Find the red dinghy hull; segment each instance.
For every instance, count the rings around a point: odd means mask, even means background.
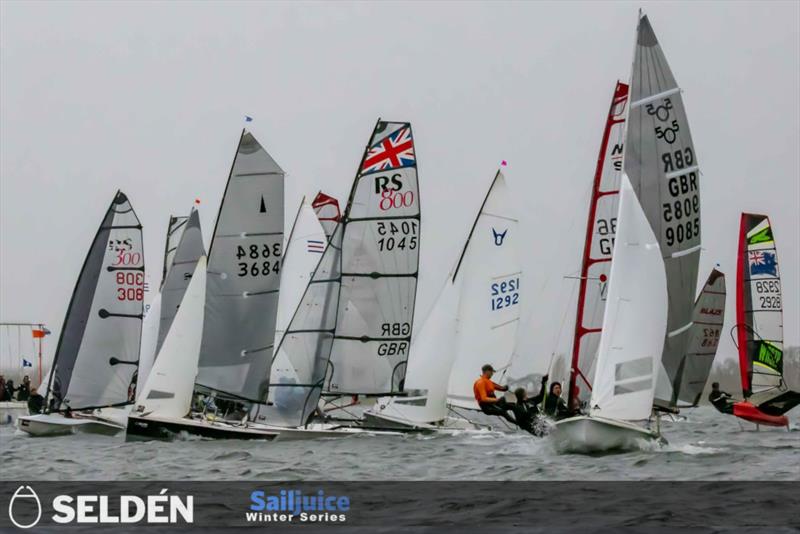
[[[760,410],[752,404],[746,401],[734,403],[733,410],[733,415],[740,418],[759,425],[781,427],[788,426],[788,418],[784,415],[768,415]]]

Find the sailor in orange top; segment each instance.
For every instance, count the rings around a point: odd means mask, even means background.
[[[508,387],[494,383],[491,379],[495,371],[490,364],[485,364],[482,368],[482,375],[474,382],[473,389],[475,398],[481,410],[486,414],[504,417],[508,421],[516,425],[517,423],[513,415],[508,412],[511,408],[503,397],[497,398],[494,391],[506,392]]]

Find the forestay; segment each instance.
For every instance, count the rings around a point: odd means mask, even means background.
[[[591,414],[613,419],[628,420],[646,420],[651,413],[657,369],[667,323],[667,285],[663,263],[658,242],[626,175],[622,174],[617,228],[611,268],[606,310],[598,352],[594,385],[590,399]]]
[[[668,301],[668,324],[663,340],[661,377],[656,397],[659,404],[672,404],[672,388],[680,388],[678,370],[686,350],[696,290],[700,244],[700,224],[699,169],[679,88],[675,80],[647,17],[643,15],[639,22],[630,88],[630,108],[625,149],[624,169],[658,241],[666,273]]]
[[[628,85],[617,82],[605,125],[593,183],[581,269],[570,373],[570,385],[568,391],[568,405],[572,406],[575,398],[581,390],[590,391],[592,387],[590,380],[594,375],[594,366],[602,329],[617,221],[619,187],[621,174],[628,98]]]
[[[477,409],[473,393],[473,384],[480,374],[481,365],[488,363],[498,370],[506,369],[510,364],[516,341],[521,305],[521,267],[518,255],[518,221],[504,176],[498,171],[480,209],[453,275],[454,281],[461,280],[456,328],[456,343],[448,352],[419,355],[429,361],[435,358],[446,358],[449,351],[451,360],[448,390],[449,403],[456,406]]]
[[[737,269],[736,324],[742,386],[745,397],[780,386],[782,382],[783,368],[783,343],[781,281],[773,230],[768,216],[746,213],[741,215]]]
[[[167,276],[161,289],[160,316],[160,323],[155,355],[157,356],[170,329],[175,316],[180,306],[198,260],[205,252],[200,224],[199,213],[193,208],[186,222],[175,250],[171,255],[171,261],[167,270]]]
[[[689,333],[689,340],[685,357],[680,367],[679,376],[679,386],[674,393],[678,400],[696,406],[699,401],[705,387],[718,347],[724,320],[724,313],[726,297],[726,287],[724,274],[714,268],[711,273],[695,303],[692,324]]]
[[[83,265],[67,311],[55,355],[51,377],[48,384],[48,403],[54,399],[55,409],[70,408],[74,410],[123,405],[133,401],[135,394],[135,375],[138,367],[143,308],[145,268],[142,241],[142,227],[126,195],[121,192],[117,192],[103,219]]]
[[[243,130],[222,201],[209,251],[205,314],[197,384],[228,395],[256,402],[264,402],[273,346],[280,280],[284,216],[284,172],[251,134]]]
[[[330,238],[337,224],[339,223],[341,216],[338,200],[320,191],[313,201],[312,206],[324,230],[326,237]]]

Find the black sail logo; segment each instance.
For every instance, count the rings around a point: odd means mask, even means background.
[[[17,489],[9,501],[8,514],[9,518],[14,525],[21,529],[27,529],[37,525],[41,518],[42,512],[41,502],[33,489],[29,486],[22,485]]]

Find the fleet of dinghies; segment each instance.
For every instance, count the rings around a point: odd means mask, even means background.
[[[197,209],[168,221],[161,282],[146,315],[143,307],[145,278],[141,225],[126,194],[117,192],[90,247],[66,313],[47,387],[44,413],[18,418],[18,429],[39,437],[80,431],[113,434],[125,430],[130,439],[167,439],[183,434],[232,439],[304,439],[370,433],[429,432],[473,427],[458,411],[479,409],[472,393],[476,372],[484,363],[505,371],[515,355],[525,285],[518,249],[522,241],[512,194],[501,167],[493,178],[459,254],[426,320],[415,318],[422,224],[416,148],[410,123],[378,120],[365,148],[343,212],[336,199],[320,191],[311,203],[302,198],[287,237],[284,233],[284,171],[249,131],[242,130],[206,254]],[[662,442],[660,415],[699,404],[722,333],[726,294],[725,275],[715,268],[696,297],[701,238],[699,167],[680,90],[647,17],[640,14],[630,82],[616,84],[602,137],[588,210],[566,396],[570,416],[551,424],[550,435],[559,451],[590,452],[635,449],[648,442]],[[729,413],[757,425],[788,426],[785,413],[800,403],[800,393],[790,391],[784,381],[780,279],[772,226],[767,215],[742,214],[739,244],[734,335],[740,353],[743,399]],[[359,404],[364,395],[376,402]]]

